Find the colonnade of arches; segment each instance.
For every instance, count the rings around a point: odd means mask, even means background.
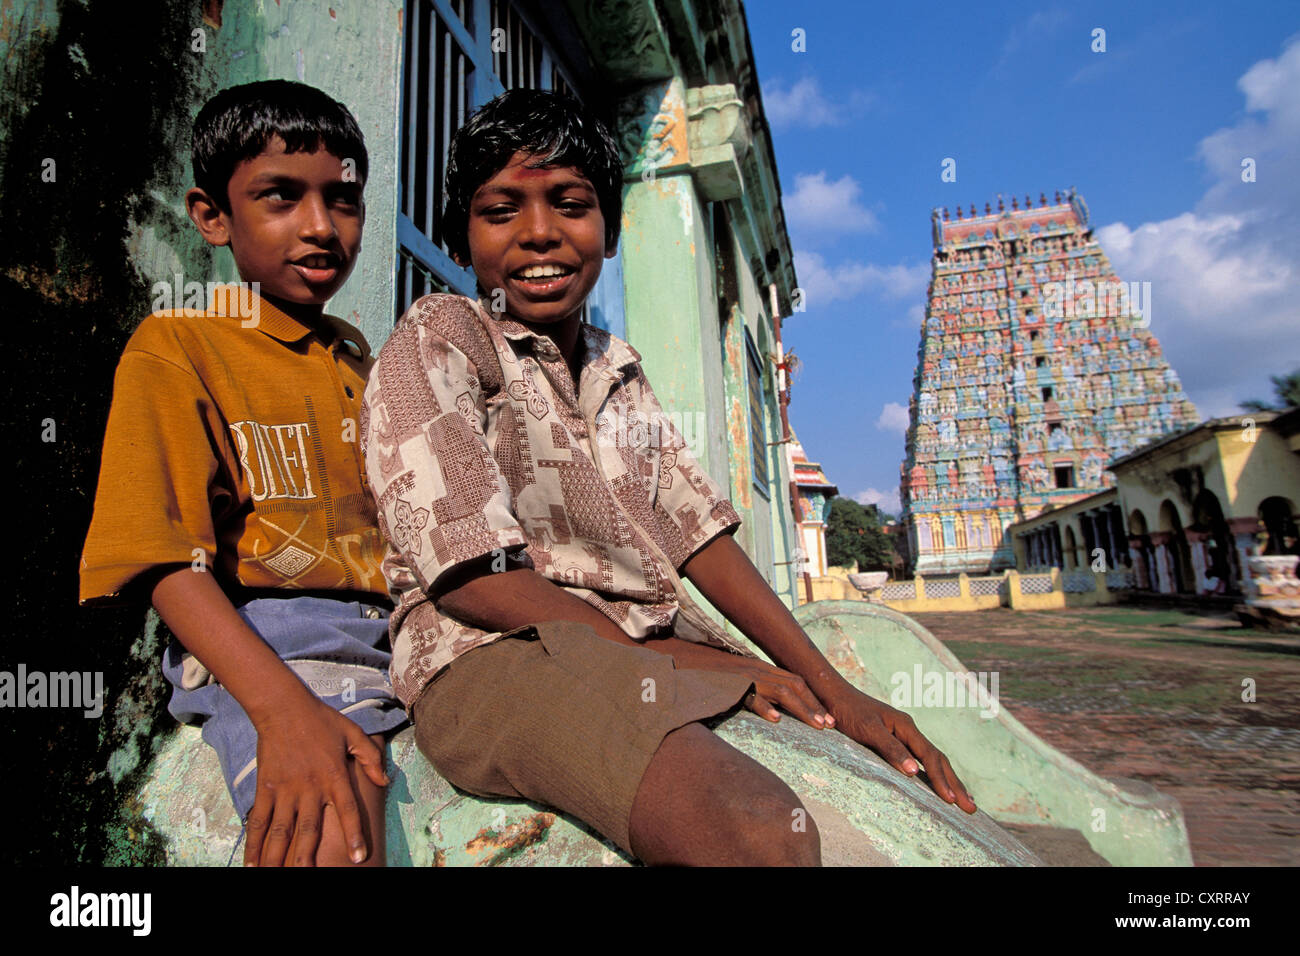
[[[1250,577],[1249,558],[1256,556],[1300,555],[1300,515],[1292,499],[1274,495],[1259,502],[1253,516],[1226,518],[1216,494],[1203,488],[1193,501],[1188,522],[1172,500],[1164,499],[1150,518],[1141,508],[1133,508],[1126,517],[1115,503],[1073,514],[1063,520],[1042,525],[1023,535],[1026,565],[1032,570],[1056,566],[1064,570],[1131,570],[1134,588],[1170,594],[1244,594]]]
[[[1169,498],[1160,502],[1154,528],[1144,511],[1134,508],[1128,516],[1128,540],[1133,559],[1132,568],[1137,588],[1172,594],[1244,594],[1250,576],[1249,557],[1258,556],[1300,555],[1300,535],[1297,531],[1297,511],[1295,503],[1283,496],[1269,496],[1258,503],[1254,516],[1225,517],[1216,494],[1203,488],[1193,501],[1189,523],[1185,525],[1178,509]]]

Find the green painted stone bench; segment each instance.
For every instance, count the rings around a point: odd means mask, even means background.
[[[975,708],[906,708],[923,731],[946,753],[982,807],[973,817],[940,801],[923,782],[900,775],[876,755],[836,732],[814,730],[789,717],[774,725],[747,712],[734,715],[716,728],[721,736],[777,773],[799,794],[821,832],[826,865],[1040,865],[1044,864],[1191,865],[1186,832],[1177,802],[1137,783],[1104,780],[1042,742],[1002,709],[988,720]],[[389,865],[630,865],[631,859],[576,820],[524,802],[485,800],[457,791],[437,775],[418,751],[408,727],[389,746],[388,857]],[[146,820],[166,842],[167,861],[175,865],[226,865],[236,854],[239,825],[221,779],[215,755],[193,727],[180,727],[156,751],[136,799]],[[901,614],[865,602],[835,601],[803,605],[795,615],[837,667],[866,692],[888,701],[892,674],[965,669],[929,632]]]

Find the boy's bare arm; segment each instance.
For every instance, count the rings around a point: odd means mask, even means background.
[[[547,621],[568,621],[588,625],[600,636],[621,644],[643,647],[672,656],[679,666],[710,670],[723,670],[741,673],[753,682],[756,690],[745,702],[748,708],[772,721],[780,718],[770,701],[775,701],[798,718],[816,727],[827,725],[827,711],[799,677],[755,658],[743,657],[719,649],[673,637],[638,640],[627,635],[616,623],[591,605],[529,568],[491,573],[484,562],[464,566],[440,582],[435,596],[438,609],[462,622],[491,631],[503,631]]]
[[[924,765],[934,790],[944,799],[973,814],[976,806],[944,755],[920,733],[909,716],[858,691],[824,658],[730,534],[720,535],[684,563],[682,571],[728,619],[784,669],[802,677],[813,694],[826,706],[832,717],[831,725],[879,753],[895,768],[910,775],[918,771],[917,761]]]
[[[243,620],[211,574],[184,567],[162,575],[152,587],[152,604],[176,637],[240,703],[257,730],[258,791],[247,824],[245,865],[312,865],[320,839],[323,806],[332,804],[338,815],[353,862],[361,862],[367,855],[358,799],[348,775],[347,758],[353,756],[376,786],[386,786],[382,754],[361,728],[320,700]],[[295,859],[285,860],[292,843]]]

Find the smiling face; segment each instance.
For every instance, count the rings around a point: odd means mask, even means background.
[[[554,337],[558,325],[577,327],[581,306],[599,278],[602,260],[616,253],[605,246],[606,232],[595,189],[587,178],[573,167],[528,168],[531,155],[517,152],[508,165],[477,189],[470,204],[467,234],[471,263],[479,283],[491,302],[495,289],[504,289],[506,310],[518,320]]]
[[[347,280],[360,249],[364,220],[363,183],[347,180],[341,159],[327,151],[285,153],[284,142],[275,136],[260,155],[240,163],[230,178],[227,191],[231,212],[224,212],[200,190],[190,190],[191,215],[209,243],[230,246],[243,281],[260,283],[261,294],[289,313],[301,316],[318,315],[323,305]]]

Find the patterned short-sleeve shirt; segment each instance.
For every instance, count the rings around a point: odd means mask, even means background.
[[[396,610],[390,622],[393,649],[392,680],[398,695],[409,707],[428,680],[457,656],[501,636],[462,623],[439,611],[427,594],[447,572],[461,564],[491,556],[523,563],[605,613],[631,637],[645,637],[672,627],[679,608],[677,568],[718,534],[734,530],[741,521],[721,489],[701,466],[654,396],[633,348],[608,332],[583,324],[578,345],[583,351],[578,389],[566,361],[551,339],[462,296],[431,294],[412,305],[381,351],[365,392],[361,423],[367,471],[387,545],[383,569]],[[705,625],[690,636],[721,645],[727,642]]]

